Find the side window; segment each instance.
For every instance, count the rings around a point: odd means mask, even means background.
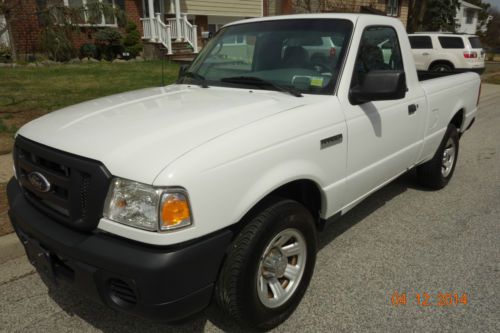
[[[409,38],[410,44],[412,49],[432,49],[433,47],[431,37],[427,36],[410,36]]]
[[[397,70],[404,70],[401,52],[397,34],[395,30],[391,27],[381,26],[367,27],[363,33],[355,65],[351,86],[355,86],[362,82],[366,73],[375,70],[379,71],[384,70],[390,71]]]
[[[465,48],[464,42],[463,41],[461,37],[449,37],[439,36],[438,39],[443,49],[461,49]]]

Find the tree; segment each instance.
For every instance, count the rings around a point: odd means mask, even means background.
[[[428,0],[428,4],[427,9],[424,15],[423,26],[424,30],[431,31],[448,31],[455,32],[456,28],[456,24],[455,19],[457,11],[460,5],[458,0]]]
[[[455,31],[456,27],[455,19],[457,11],[460,5],[458,0],[410,0],[409,5],[409,15],[407,28],[408,32],[423,31]]]
[[[494,18],[489,22],[487,31],[484,34],[483,38],[482,38],[485,45],[491,48],[500,48],[500,12],[495,9],[490,9],[489,14]]]

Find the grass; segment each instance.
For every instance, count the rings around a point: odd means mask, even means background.
[[[13,133],[25,123],[48,112],[85,101],[122,92],[161,85],[162,69],[162,61],[149,61],[145,62],[115,63],[90,63],[71,65],[62,65],[46,67],[30,67],[0,68],[0,154],[10,151]],[[164,84],[172,83],[177,77],[178,69],[177,64],[166,62],[165,68]]]
[[[0,68],[0,113],[16,112],[21,109],[35,109],[43,111],[50,111],[98,97],[146,87],[159,86],[161,82],[161,70],[162,66],[160,61],[150,62],[116,63],[94,63],[74,65],[63,65],[47,67],[32,67]],[[165,71],[165,82],[169,83],[175,80],[178,70],[178,65],[166,62]]]

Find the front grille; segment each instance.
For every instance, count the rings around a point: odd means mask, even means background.
[[[14,153],[14,162],[18,179],[24,191],[25,197],[37,208],[56,220],[81,230],[90,231],[96,227],[101,216],[104,202],[111,176],[107,170],[100,162],[60,151],[34,142],[18,135],[15,142]],[[47,192],[29,178],[35,173],[42,176],[50,185]]]

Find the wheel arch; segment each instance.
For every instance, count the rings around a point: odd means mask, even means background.
[[[459,132],[460,133],[462,132],[462,128],[464,123],[465,117],[465,110],[462,106],[462,108],[459,108],[453,115],[450,121],[449,120],[449,124],[453,124],[457,129]]]
[[[310,212],[316,222],[318,227],[320,226],[321,217],[326,208],[326,198],[325,194],[318,183],[316,181],[309,178],[299,178],[285,182],[274,187],[274,188],[263,194],[256,201],[243,215],[235,225],[236,229],[240,229],[265,206],[274,201],[278,198],[289,199],[299,202]]]
[[[441,59],[437,60],[432,61],[428,68],[428,70],[431,70],[432,67],[439,64],[444,64],[450,66],[452,70],[456,68],[455,67],[453,63],[449,60]]]

